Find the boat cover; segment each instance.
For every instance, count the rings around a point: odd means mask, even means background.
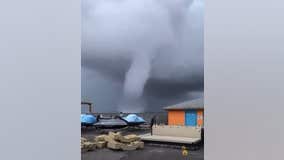
[[[96,117],[92,115],[85,114],[81,114],[81,123],[90,124],[94,124],[96,121]]]
[[[123,117],[123,119],[130,123],[142,123],[146,121],[144,119],[140,117],[135,114],[130,114],[125,117]]]

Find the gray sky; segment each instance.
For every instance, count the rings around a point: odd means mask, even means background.
[[[86,100],[94,102],[96,112],[110,112],[117,111],[132,112],[155,111],[161,111],[162,107],[183,101],[200,97],[203,95],[203,26],[203,0],[178,0],[174,1],[168,0],[102,0],[84,0],[82,6],[82,100]]]

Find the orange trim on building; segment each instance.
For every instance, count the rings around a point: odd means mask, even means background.
[[[197,125],[201,127],[202,125],[203,127],[204,119],[204,114],[203,110],[198,110],[197,113]]]
[[[185,123],[185,112],[182,110],[171,110],[169,111],[168,112],[168,125],[184,125]]]

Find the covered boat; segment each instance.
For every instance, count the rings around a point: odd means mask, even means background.
[[[96,117],[94,115],[86,114],[81,114],[81,125],[84,126],[92,126],[95,122],[96,124]]]
[[[117,117],[114,118],[110,117],[108,118],[98,118],[97,124],[96,122],[94,125],[95,127],[100,128],[122,128],[127,126],[127,123],[123,120]]]
[[[130,114],[125,117],[122,118],[127,122],[128,125],[133,125],[131,126],[135,125],[139,125],[142,124],[146,122],[143,118],[138,116],[135,114]]]

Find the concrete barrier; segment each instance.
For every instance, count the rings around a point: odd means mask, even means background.
[[[154,125],[153,128],[153,135],[164,136],[182,137],[191,138],[201,138],[201,128],[199,127],[180,126],[163,125]]]

